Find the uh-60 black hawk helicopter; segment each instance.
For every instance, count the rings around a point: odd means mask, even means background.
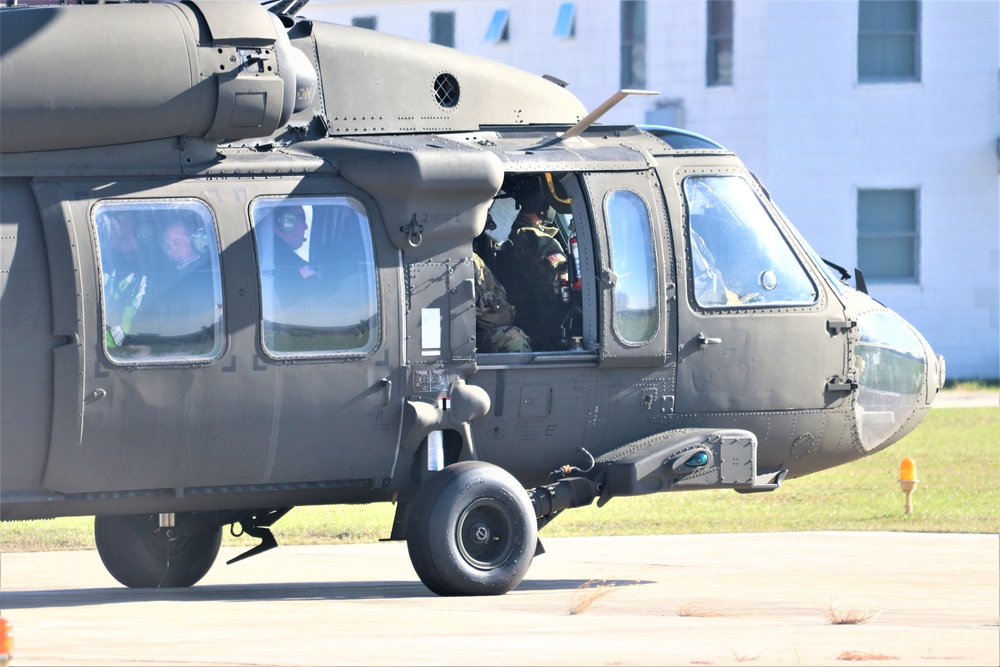
[[[279,1],[268,10],[249,0],[13,7],[1,10],[0,145],[2,456],[0,510],[5,520],[94,514],[97,549],[112,576],[129,587],[192,586],[217,559],[222,528],[231,524],[262,541],[241,558],[275,546],[269,527],[295,505],[396,502],[390,539],[405,539],[415,571],[430,590],[443,595],[498,594],[514,589],[541,548],[536,531],[564,510],[621,496],[715,488],[754,492],[879,451],[915,428],[944,382],[944,364],[916,330],[819,259],[735,155],[704,137],[676,129],[594,124],[627,90],[589,114],[562,83],[441,47],[299,17],[300,2]]]

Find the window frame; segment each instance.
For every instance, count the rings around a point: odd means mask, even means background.
[[[611,190],[604,197],[603,212],[607,227],[608,251],[608,265],[614,277],[614,283],[612,291],[612,330],[620,343],[628,347],[639,347],[647,345],[657,337],[661,324],[660,281],[652,216],[649,202],[638,192],[630,188],[624,187]],[[645,232],[641,237],[647,268],[651,272],[646,274],[647,287],[651,288],[651,293],[647,294],[651,302],[649,308],[653,326],[644,338],[634,340],[623,334],[621,324],[622,316],[627,310],[619,307],[622,282],[619,272],[620,265],[616,263],[616,243],[615,238],[618,232],[633,242],[638,235],[634,229],[626,230],[620,216],[613,215],[612,202],[619,195],[633,197],[635,202],[641,205],[641,209],[645,216]],[[621,244],[617,244],[619,261],[623,255]]]
[[[620,87],[627,89],[644,89],[647,84],[646,52],[647,40],[647,5],[646,0],[621,0],[620,5]]]
[[[553,34],[557,39],[568,40],[573,40],[576,36],[576,2],[562,2],[559,7]]]
[[[858,188],[856,197],[857,215],[857,264],[864,274],[866,282],[877,284],[919,284],[921,272],[920,259],[921,250],[920,217],[920,197],[921,193],[919,188]],[[913,226],[910,230],[881,230],[863,229],[864,220],[870,218],[872,213],[862,216],[863,195],[874,195],[878,193],[908,193],[911,197],[909,210],[912,214],[907,221]],[[906,274],[881,275],[873,270],[871,264],[865,265],[863,258],[862,246],[864,242],[891,242],[898,240],[912,240],[912,256],[908,258],[912,263],[912,271]],[[868,206],[876,205],[873,200]],[[904,257],[898,254],[897,259]]]
[[[783,227],[784,218],[771,211],[752,182],[740,173],[720,173],[698,172],[685,175],[680,184],[685,211],[684,236],[686,251],[688,293],[692,304],[701,311],[711,313],[813,308],[818,305],[823,297],[820,284],[802,256],[795,233]],[[722,303],[702,303],[696,285],[693,232],[691,202],[688,191],[689,183],[695,180],[735,179],[743,183],[756,202],[760,212],[766,217],[778,239],[783,242],[788,254],[784,259],[791,259],[798,268],[800,276],[805,278],[812,291],[812,300],[743,301]],[[735,286],[729,266],[725,265],[726,271],[730,276],[728,283]],[[751,227],[752,232],[760,239],[760,230]],[[770,271],[776,279],[774,268],[769,267]],[[768,259],[780,259],[771,254]],[[765,291],[775,289],[763,287]],[[782,275],[787,274],[787,270],[783,270]]]
[[[494,11],[484,37],[484,41],[490,43],[496,44],[509,43],[510,39],[510,10],[507,8],[499,8]]]
[[[361,198],[351,193],[329,194],[328,193],[299,195],[263,195],[254,197],[248,204],[248,212],[254,248],[254,262],[259,288],[258,294],[259,308],[259,339],[262,351],[268,358],[281,361],[324,359],[356,359],[370,357],[380,347],[382,336],[382,308],[378,273],[377,242],[371,222],[371,213]],[[261,259],[263,243],[257,231],[272,223],[267,221],[267,212],[282,206],[311,206],[310,215],[315,215],[315,209],[322,207],[346,206],[361,218],[357,223],[364,236],[362,240],[367,256],[363,259],[370,270],[363,277],[369,292],[368,301],[368,320],[370,325],[367,344],[361,347],[342,349],[325,348],[321,349],[286,350],[278,349],[268,343],[268,336],[276,336],[277,328],[269,334],[266,318],[276,306],[265,304],[265,273]],[[308,325],[297,322],[273,322],[280,326],[308,329]],[[308,243],[316,242],[315,233],[315,221],[310,219]],[[321,264],[316,264],[315,269],[322,271]],[[307,260],[307,267],[311,267],[311,257]],[[322,295],[330,297],[332,290]]]
[[[734,85],[735,17],[735,2],[731,0],[707,0],[706,5],[706,87],[725,87]],[[723,77],[724,70],[720,65],[720,54],[727,52],[720,48],[728,42],[729,66]],[[727,23],[720,30],[714,31],[713,26],[717,23]]]
[[[211,364],[225,355],[227,347],[227,331],[225,313],[225,299],[222,275],[220,241],[216,212],[206,201],[192,196],[127,199],[110,198],[97,200],[90,209],[89,222],[96,248],[95,257],[100,294],[102,335],[102,347],[106,360],[118,367],[179,365],[186,366]],[[189,210],[199,216],[202,226],[199,231],[207,229],[203,238],[209,245],[201,254],[207,257],[211,267],[213,293],[216,315],[212,327],[214,343],[210,351],[202,354],[181,352],[155,353],[142,350],[148,346],[140,342],[129,344],[136,356],[115,355],[110,351],[123,346],[115,340],[114,327],[120,327],[124,322],[109,324],[109,298],[107,292],[107,280],[112,278],[105,273],[111,263],[111,256],[106,256],[104,234],[100,228],[104,222],[98,220],[110,214],[109,208],[127,211],[144,210],[147,218],[158,218],[157,208],[174,215],[178,210]],[[149,256],[140,258],[153,275],[166,273],[165,268],[170,261],[161,257],[158,261]],[[142,284],[140,300],[147,300],[146,307],[150,308],[149,301],[158,297],[155,285],[151,280],[149,286]],[[156,221],[157,232],[161,233],[171,225],[169,221],[162,223]],[[140,255],[158,243],[149,240],[147,248],[138,250]],[[146,337],[157,334],[154,332],[141,332]],[[143,312],[141,302],[134,312]],[[140,335],[118,330],[125,335]],[[159,267],[150,269],[150,265],[159,263]],[[116,343],[109,347],[109,337]],[[143,282],[149,276],[142,276]]]
[[[456,13],[453,11],[431,11],[429,15],[429,41],[434,44],[454,48],[456,44]],[[447,33],[450,29],[450,34],[444,35],[450,39],[442,41],[441,28],[439,20],[450,19],[448,29],[444,31]]]
[[[857,63],[856,70],[858,83],[862,85],[889,83],[917,83],[921,81],[922,74],[921,69],[922,51],[921,44],[922,22],[922,3],[918,0],[859,0],[857,7],[858,13],[857,49],[856,53]],[[886,73],[883,63],[881,68],[876,68],[874,63],[863,57],[862,51],[868,46],[885,44],[886,40],[910,39],[912,43],[910,47],[912,59],[912,72],[904,74]],[[865,7],[887,6],[891,3],[908,4],[913,6],[913,25],[904,27],[900,26],[884,27],[863,24],[866,19]]]

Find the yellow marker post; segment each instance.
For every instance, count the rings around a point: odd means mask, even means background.
[[[899,481],[901,488],[905,495],[905,514],[909,516],[912,512],[912,504],[911,495],[919,481],[916,476],[916,463],[914,459],[907,457],[902,460],[900,464]]]

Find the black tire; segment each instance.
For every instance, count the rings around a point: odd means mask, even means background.
[[[407,545],[412,564],[421,581],[433,592],[442,596],[465,595],[500,595],[514,589],[525,576],[533,558],[537,541],[537,523],[528,495],[514,477],[497,466],[481,462],[461,462],[449,466],[434,474],[418,493],[411,508],[407,536]]]
[[[177,514],[174,529],[159,528],[158,515],[133,515],[98,516],[95,520],[95,538],[98,552],[108,572],[123,585],[132,588],[170,588],[191,586],[201,579],[213,565],[221,545],[222,527],[208,516]]]

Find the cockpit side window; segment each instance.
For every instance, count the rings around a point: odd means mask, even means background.
[[[210,361],[221,356],[225,340],[223,318],[219,249],[212,213],[203,202],[193,199],[100,201],[92,211],[98,247],[99,272],[103,290],[104,345],[108,358],[114,363],[133,364]]]
[[[688,244],[694,296],[698,305],[706,309],[771,306],[808,305],[817,302],[818,290],[747,181],[737,176],[692,176],[684,180],[684,189],[688,213]]]
[[[261,291],[263,350],[274,358],[365,355],[375,349],[379,339],[377,282],[372,238],[367,214],[362,204],[351,196],[331,197],[259,198],[251,204],[251,218],[257,251]]]
[[[644,200],[637,193],[627,190],[618,190],[609,194],[605,204],[610,246],[610,260],[614,283],[614,319],[615,330],[624,343],[639,344],[649,341],[656,334],[660,318],[656,284],[657,278],[649,212]]]

